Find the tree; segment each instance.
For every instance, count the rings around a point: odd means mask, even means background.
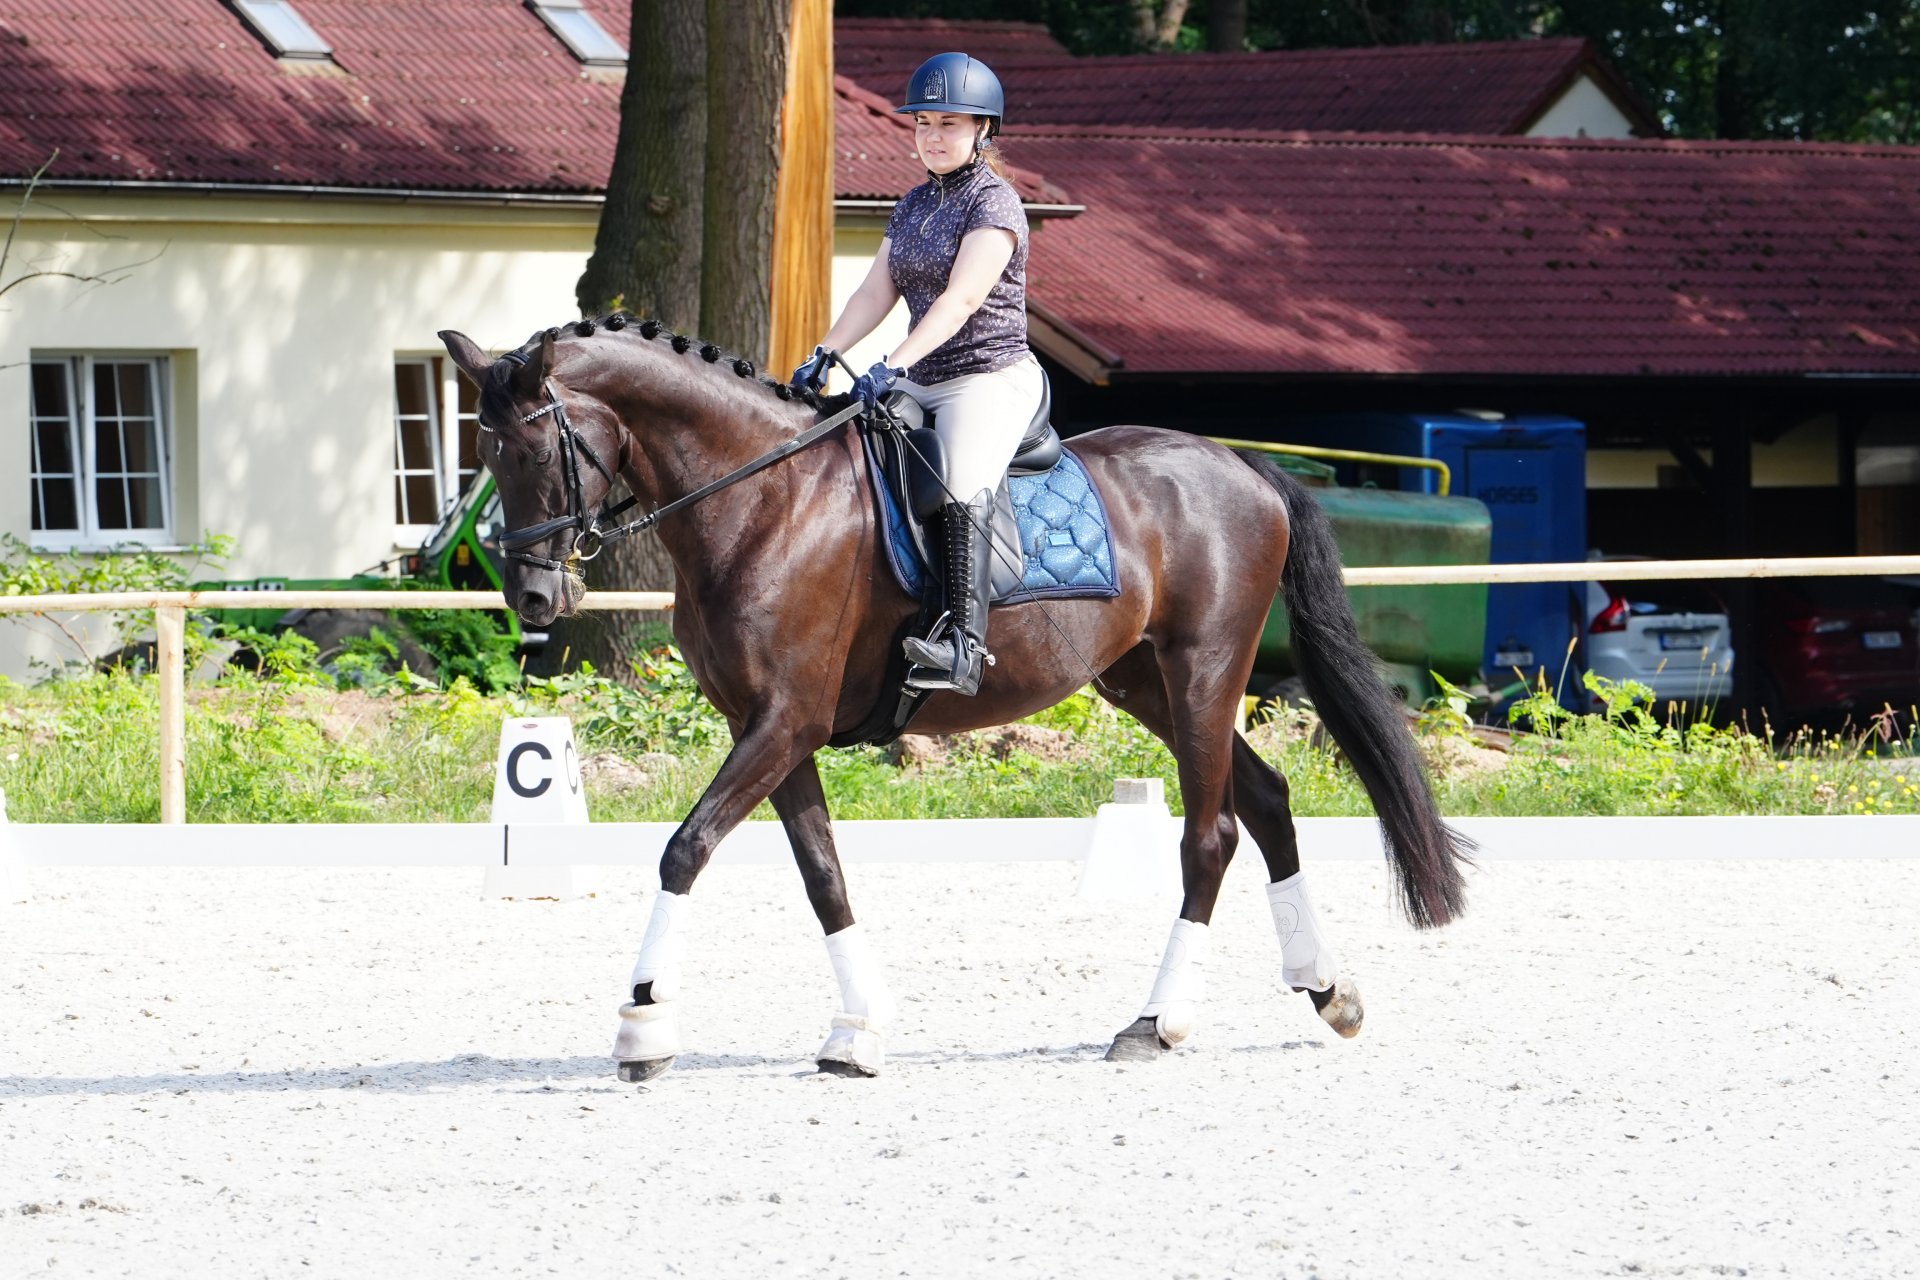
[[[787,50],[791,0],[708,0],[708,105],[701,298],[702,335],[709,341],[741,353],[758,364],[766,363],[772,311],[772,253],[781,138],[781,110],[787,87]]]
[[[678,331],[700,331],[709,75],[706,13],[702,5],[658,0],[634,0],[631,17],[628,72],[623,90],[617,147],[593,252],[575,291],[583,316],[597,316],[619,308],[658,318]],[[665,633],[665,614],[598,612],[556,619],[538,666],[545,669],[586,661],[615,678],[624,678],[633,660]],[[602,590],[673,590],[673,565],[656,538],[642,534],[610,543],[586,568],[589,587]]]
[[[634,0],[629,38],[629,69],[623,92],[616,154],[592,255],[575,291],[583,314],[592,317],[621,307],[766,362],[771,317],[772,249],[791,0]],[[643,613],[597,613],[556,620],[542,665],[586,660],[619,679],[635,657],[662,638],[664,617]],[[610,543],[586,569],[590,589],[672,590],[672,564],[656,539],[642,535]]]

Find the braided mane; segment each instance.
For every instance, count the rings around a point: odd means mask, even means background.
[[[822,396],[813,391],[797,389],[785,382],[757,375],[753,363],[748,359],[686,334],[676,333],[655,318],[640,319],[625,311],[617,311],[596,319],[585,319],[539,331],[508,357],[524,360],[543,339],[557,340],[566,334],[581,338],[592,337],[600,327],[616,333],[633,326],[645,340],[665,339],[676,353],[697,352],[701,359],[711,364],[725,364],[741,379],[754,382],[783,401],[797,401],[821,413],[834,412],[851,402],[848,395]]]

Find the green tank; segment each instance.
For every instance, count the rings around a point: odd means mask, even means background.
[[[1490,562],[1491,514],[1477,499],[1335,485],[1333,467],[1302,457],[1275,452],[1269,459],[1309,486],[1333,525],[1345,566],[1377,566],[1483,564]],[[1361,637],[1383,662],[1389,681],[1415,706],[1437,693],[1430,671],[1462,686],[1475,679],[1482,662],[1487,605],[1486,584],[1354,587],[1348,590]],[[1285,607],[1278,599],[1267,620],[1256,661],[1253,691],[1260,692],[1293,673]]]

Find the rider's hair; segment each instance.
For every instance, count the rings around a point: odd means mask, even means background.
[[[1004,180],[1010,181],[1010,172],[1003,155],[1003,149],[997,136],[984,136],[986,131],[982,130],[977,136],[976,148],[981,158],[994,174]]]

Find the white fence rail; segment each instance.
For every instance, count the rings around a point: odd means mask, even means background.
[[[154,609],[158,636],[156,666],[160,678],[161,820],[163,824],[185,823],[184,626],[188,610],[241,610],[267,608],[424,609],[505,609],[505,600],[496,593],[472,591],[224,591],[124,592],[67,595],[0,596],[0,615]],[[1595,561],[1551,564],[1357,567],[1344,570],[1348,586],[1488,584],[1598,581],[1920,575],[1920,556],[1734,559],[1678,561]],[[673,607],[672,594],[656,592],[590,592],[578,607],[585,610],[666,610]]]

